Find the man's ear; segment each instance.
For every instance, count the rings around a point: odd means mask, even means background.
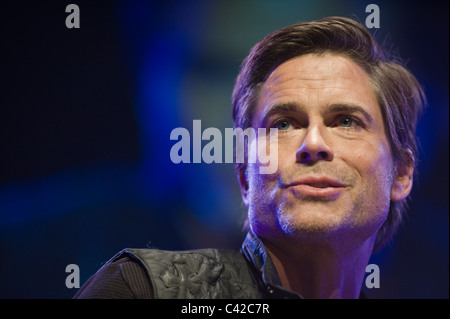
[[[239,173],[238,179],[240,186],[241,194],[243,202],[244,203],[247,208],[248,206],[248,188],[249,188],[248,184],[247,175],[247,171],[246,169],[242,169]]]
[[[406,198],[410,193],[412,189],[413,181],[413,174],[414,172],[412,155],[411,153],[411,161],[408,161],[407,164],[403,163],[398,165],[397,168],[396,175],[392,184],[390,197],[393,202],[397,202],[402,200]]]

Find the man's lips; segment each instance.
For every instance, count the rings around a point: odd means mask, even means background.
[[[344,184],[337,180],[327,177],[304,177],[296,180],[288,184],[286,184],[286,188],[290,189],[295,193],[299,195],[314,197],[333,197],[340,194],[345,188],[345,184]]]
[[[297,179],[290,183],[286,184],[286,187],[288,187],[300,185],[305,185],[318,188],[335,187],[344,187],[346,186],[342,183],[334,179],[327,177],[318,177],[306,176],[308,177],[304,177]]]

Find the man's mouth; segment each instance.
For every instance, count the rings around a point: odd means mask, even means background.
[[[320,188],[333,187],[335,187],[330,184],[325,182],[322,182],[318,183],[304,183],[299,185],[307,185],[313,187]]]
[[[285,186],[292,190],[294,194],[302,196],[315,197],[331,197],[333,198],[337,196],[345,189],[345,185],[339,181],[328,177],[316,177],[308,176],[297,179],[290,183]]]
[[[337,187],[344,187],[345,185],[339,181],[328,177],[318,177],[306,176],[308,177],[303,177],[295,180],[289,184],[288,183],[287,187],[299,185],[305,185],[318,188]]]

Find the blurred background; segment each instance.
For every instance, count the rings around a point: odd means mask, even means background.
[[[71,298],[77,290],[65,287],[66,265],[79,265],[82,284],[108,259],[125,247],[151,247],[163,249],[185,249],[211,247],[239,249],[244,236],[240,224],[244,210],[232,164],[172,164],[169,154],[175,142],[170,140],[170,132],[177,127],[186,127],[191,133],[193,119],[201,119],[202,128],[215,127],[222,131],[232,126],[230,96],[240,64],[253,45],[269,32],[292,23],[335,15],[355,18],[364,23],[368,14],[364,8],[373,1],[263,1],[259,0],[195,1],[17,1],[2,5],[0,24],[1,41],[0,162],[0,298]],[[393,243],[370,260],[380,266],[382,287],[365,291],[370,298],[449,298],[449,100],[448,1],[377,1],[380,11],[380,29],[370,29],[381,42],[388,37],[408,66],[424,86],[428,97],[429,107],[418,127],[420,146],[419,174],[414,186],[408,216]],[[66,5],[76,3],[80,9],[80,29],[69,29],[65,27]]]

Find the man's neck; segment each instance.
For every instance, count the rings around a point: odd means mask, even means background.
[[[361,286],[364,279],[365,269],[370,257],[373,245],[373,239],[370,239],[362,244],[351,246],[353,247],[338,245],[333,246],[325,243],[317,244],[308,243],[307,245],[295,244],[276,245],[268,241],[263,240],[266,248],[275,266],[283,286],[302,295],[305,298],[321,299],[354,298],[359,298]]]

